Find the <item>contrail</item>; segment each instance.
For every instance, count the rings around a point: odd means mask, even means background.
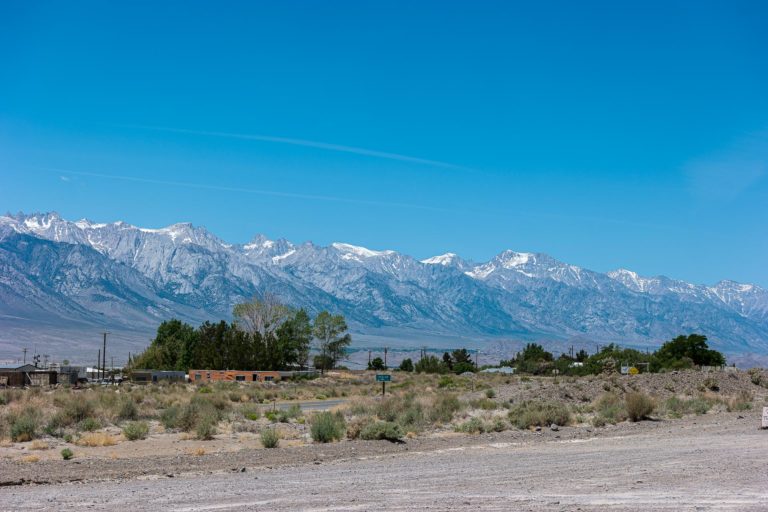
[[[211,131],[204,131],[164,127],[129,125],[111,125],[120,127],[176,133],[259,141],[293,145],[354,154],[372,157],[413,163],[430,166],[469,171],[475,171],[475,169],[445,162],[399,154],[343,145],[300,139],[276,136],[255,134],[245,134]]]
[[[168,186],[221,191],[247,193],[267,196],[300,199],[316,200],[375,206],[396,207],[417,209],[444,212],[457,211],[450,208],[444,208],[408,203],[377,201],[332,196],[294,193],[259,189],[204,184],[200,183],[174,181],[119,175],[51,168],[39,167],[40,170],[70,175],[102,178]]]

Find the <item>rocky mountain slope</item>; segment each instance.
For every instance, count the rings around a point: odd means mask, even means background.
[[[186,223],[150,230],[118,222],[67,221],[55,213],[0,216],[0,329],[7,322],[33,333],[37,325],[104,326],[150,333],[161,320],[176,316],[192,322],[230,317],[233,304],[270,290],[288,303],[315,312],[324,309],[341,312],[348,318],[354,332],[424,336],[458,335],[485,338],[615,341],[623,343],[658,343],[680,333],[704,332],[716,347],[731,353],[768,353],[768,291],[754,285],[722,281],[713,286],[696,285],[663,277],[645,278],[625,269],[602,274],[561,262],[547,255],[504,251],[486,263],[472,263],[450,253],[420,261],[394,251],[377,251],[342,243],[326,246],[269,239],[259,235],[246,245],[227,244],[206,230]]]

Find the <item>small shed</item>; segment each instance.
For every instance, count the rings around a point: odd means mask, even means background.
[[[76,385],[82,382],[87,382],[88,378],[87,371],[86,373],[87,368],[83,366],[61,366],[59,370],[58,382],[63,384],[67,383],[71,385]]]
[[[5,387],[44,386],[53,385],[57,384],[58,380],[56,371],[39,368],[31,364],[27,364],[19,366],[10,366],[0,367],[0,386]]]

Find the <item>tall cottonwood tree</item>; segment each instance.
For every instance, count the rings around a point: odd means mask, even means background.
[[[346,349],[350,345],[352,340],[350,334],[346,333],[348,327],[342,315],[332,315],[326,311],[322,311],[315,318],[313,329],[313,334],[317,342],[317,349],[320,353],[316,360],[315,366],[320,366],[322,372],[329,368],[333,368],[338,362],[346,356]]]

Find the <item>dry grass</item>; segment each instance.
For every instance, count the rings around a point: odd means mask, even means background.
[[[36,440],[31,443],[31,444],[29,448],[31,450],[47,450],[51,447],[45,442],[40,440]]]
[[[21,458],[21,462],[28,463],[35,463],[40,461],[40,457],[36,455],[28,455]]]
[[[204,447],[200,446],[190,451],[190,454],[193,455],[198,456],[202,456],[206,454],[206,450]]]
[[[85,434],[77,440],[76,444],[80,446],[93,447],[115,446],[119,441],[116,437],[106,433],[100,432]]]

